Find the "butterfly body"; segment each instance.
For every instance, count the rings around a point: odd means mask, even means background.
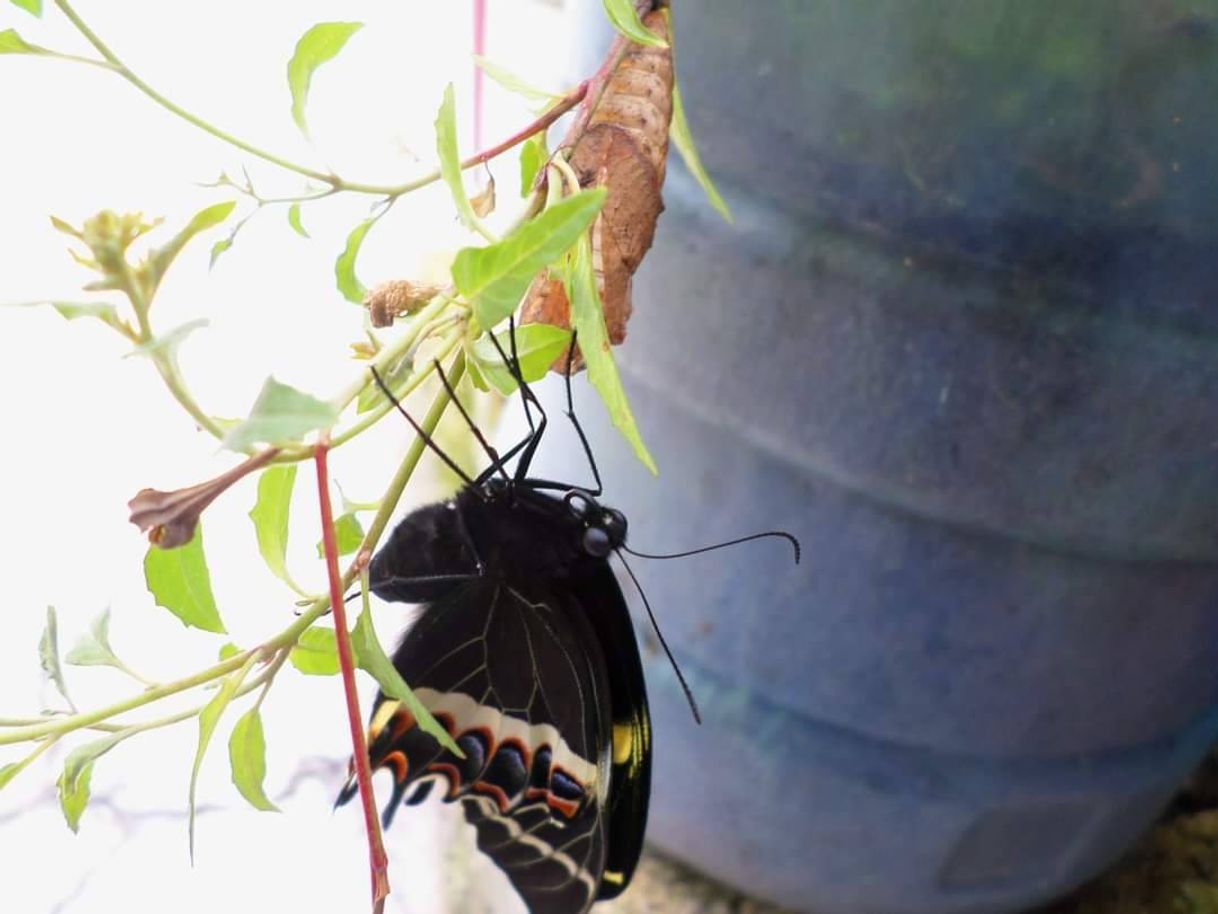
[[[650,782],[650,726],[639,655],[626,603],[606,556],[624,542],[627,523],[620,513],[600,505],[592,494],[577,488],[551,495],[553,484],[494,477],[468,485],[451,500],[417,509],[402,521],[369,566],[372,591],[385,600],[423,604],[421,612],[392,657],[397,670],[465,753],[461,759],[418,728],[405,706],[378,694],[368,733],[371,764],[392,770],[395,785],[386,820],[402,805],[418,802],[438,785],[447,801],[459,802],[478,835],[478,845],[505,871],[533,914],[583,914],[596,899],[616,896],[629,881],[642,846]]]

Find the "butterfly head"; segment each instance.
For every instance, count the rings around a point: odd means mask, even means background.
[[[627,520],[619,510],[601,505],[590,493],[579,489],[572,489],[563,496],[562,500],[570,517],[579,523],[581,531],[580,549],[588,555],[597,558],[603,558],[624,544],[627,531]]]

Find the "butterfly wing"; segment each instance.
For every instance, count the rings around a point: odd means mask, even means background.
[[[465,759],[454,756],[417,727],[408,709],[379,694],[368,733],[372,766],[392,769],[396,787],[385,818],[390,819],[404,797],[415,803],[434,781],[444,787],[446,801],[461,801],[466,818],[476,827],[479,846],[506,872],[533,914],[574,914],[588,910],[603,885],[614,788],[611,783],[614,714],[610,673],[581,588],[548,586],[490,576],[471,580],[425,607],[394,655],[395,667],[464,751]],[[619,601],[621,596],[611,572],[608,577]]]

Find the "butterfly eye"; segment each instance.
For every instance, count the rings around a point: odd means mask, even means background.
[[[622,544],[625,540],[627,529],[627,521],[623,513],[615,509],[609,508],[603,512],[599,525],[607,534],[614,547]]]
[[[597,526],[590,526],[584,532],[582,542],[583,548],[586,553],[597,558],[604,558],[614,548],[614,544],[609,533],[604,528]]]

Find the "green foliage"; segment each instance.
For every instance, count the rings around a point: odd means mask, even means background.
[[[633,0],[603,0],[604,10],[610,22],[624,36],[642,45],[663,48],[668,46],[667,42],[657,36],[644,27],[636,10]]]
[[[367,602],[367,590],[365,581],[364,596],[364,606],[351,635],[351,642],[357,666],[371,674],[385,694],[404,703],[414,716],[419,728],[431,735],[443,746],[460,758],[464,758],[464,754],[444,727],[437,722],[430,712],[417,698],[393,665],[380,644],[372,624],[370,607]]]
[[[305,630],[289,654],[290,663],[300,672],[309,675],[336,675],[339,671],[339,662],[337,653],[336,636],[333,629],[319,626],[314,626]]]
[[[245,666],[225,678],[216,694],[198,714],[199,730],[198,743],[192,766],[188,794],[188,815],[189,851],[192,864],[194,859],[197,781],[203,758],[222,714],[234,697],[248,670],[256,659],[257,655],[251,655]]]
[[[445,89],[442,102],[435,121],[436,145],[441,174],[445,183],[448,187],[462,223],[472,231],[480,231],[480,222],[465,191],[458,151],[455,105],[453,87],[450,82]]]
[[[35,16],[41,16],[42,10],[42,0],[10,0],[13,4]]]
[[[61,695],[70,707],[75,707],[69,695],[60,664],[59,657],[56,613],[53,606],[48,606],[46,623],[39,644],[39,656],[41,668],[45,674],[55,685]]]
[[[268,377],[247,419],[226,434],[222,443],[231,450],[244,451],[259,442],[274,445],[282,445],[297,441],[306,433],[329,427],[337,420],[339,412],[332,404],[322,401]]]
[[[515,345],[521,374],[527,384],[539,381],[565,349],[570,340],[570,331],[547,324],[527,324],[516,328]],[[474,384],[484,390],[492,386],[504,395],[509,395],[518,387],[502,357],[487,335],[483,335],[467,347],[467,366]],[[504,353],[511,353],[511,334],[504,332],[495,337]]]
[[[49,50],[27,42],[13,29],[8,29],[0,32],[0,54],[32,54],[41,55],[52,54]]]
[[[278,577],[290,586],[297,589],[287,570],[286,563],[286,550],[289,532],[290,503],[297,472],[296,464],[269,466],[259,477],[256,502],[248,515],[253,522],[260,553],[268,568]]]
[[[457,288],[470,304],[480,327],[489,331],[514,311],[535,276],[562,256],[589,227],[603,205],[606,193],[602,187],[578,193],[559,201],[497,243],[482,248],[465,248],[457,253],[452,266],[452,276]]]
[[[374,216],[363,221],[349,233],[344,250],[337,259],[335,265],[336,286],[346,300],[356,304],[362,303],[367,290],[357,277],[355,269],[359,251],[368,232],[377,221],[380,216]]]
[[[94,621],[88,632],[81,636],[65,658],[67,663],[77,666],[90,666],[94,665],[109,666],[121,669],[125,666],[114,652],[109,642],[108,634],[110,610],[106,608]]]
[[[357,550],[363,541],[364,533],[362,526],[354,513],[347,512],[341,515],[334,522],[336,541],[337,554],[341,556],[349,555]],[[316,545],[318,557],[324,558],[324,540],[320,540]]]
[[[236,206],[236,200],[218,203],[205,208],[194,215],[185,227],[180,231],[166,244],[153,250],[146,261],[144,281],[146,295],[151,298],[167,270],[188,242],[197,235],[224,222],[231,214]],[[214,247],[211,261],[214,266],[216,255]]]
[[[565,272],[564,283],[571,308],[572,319],[581,352],[586,362],[588,377],[608,409],[611,420],[630,444],[637,456],[654,475],[659,472],[641,437],[628,402],[612,355],[592,262],[590,242],[585,235],[578,242]]]
[[[672,98],[673,109],[670,130],[670,137],[690,172],[701,186],[713,208],[729,223],[733,222],[732,214],[702,163],[689,127],[678,85],[674,82]]]
[[[80,820],[89,801],[91,793],[90,788],[93,763],[88,761],[80,770],[76,777],[70,780],[66,779],[66,771],[57,781],[58,795],[61,809],[68,827],[74,832],[78,832]]]
[[[171,359],[176,358],[176,351],[187,337],[195,331],[209,325],[209,321],[203,318],[193,320],[174,328],[166,333],[148,340],[136,346],[129,355],[155,357],[160,354]]]
[[[508,91],[529,99],[549,102],[559,97],[557,94],[534,86],[505,68],[480,55],[474,55],[474,60],[477,66],[488,76]]]
[[[212,592],[209,573],[204,554],[202,525],[200,524],[188,544],[172,549],[163,549],[154,545],[149,548],[144,561],[145,584],[158,605],[167,609],[187,625],[215,633],[225,632]]]
[[[244,798],[255,808],[262,811],[280,811],[266,796],[263,786],[266,771],[264,734],[259,709],[255,707],[245,713],[234,726],[229,741],[229,752],[233,783]]]
[[[521,196],[526,197],[530,194],[537,175],[550,156],[546,146],[545,132],[533,135],[522,144],[520,154],[520,188]]]
[[[291,228],[300,236],[306,239],[310,237],[302,223],[301,210],[301,204],[298,202],[290,204],[287,214],[287,220]]]
[[[312,76],[319,66],[332,59],[339,53],[353,34],[363,27],[361,22],[328,22],[314,25],[299,39],[288,65],[287,74],[292,103],[291,108],[292,116],[300,131],[307,137],[309,133],[305,112]]]

